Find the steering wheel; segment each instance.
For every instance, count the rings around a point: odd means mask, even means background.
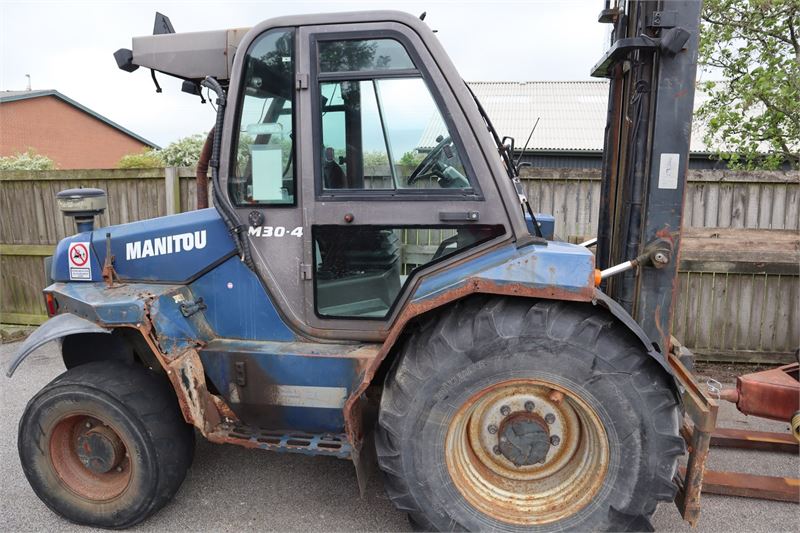
[[[439,160],[440,155],[448,145],[452,144],[451,136],[448,136],[440,139],[436,146],[431,150],[414,170],[407,180],[407,185],[412,185],[417,181],[424,178],[435,176],[440,186],[447,188],[470,188],[468,180],[459,174],[457,177],[448,176],[447,169],[450,167]]]

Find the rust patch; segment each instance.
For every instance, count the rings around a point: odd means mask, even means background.
[[[208,435],[221,421],[221,416],[216,407],[216,403],[207,389],[202,363],[196,350],[192,348],[187,350],[170,362],[167,368],[167,374],[176,391],[181,409],[187,422],[192,424],[199,429],[204,436]]]
[[[590,302],[593,298],[594,288],[593,278],[581,291],[572,291],[557,287],[534,288],[517,283],[499,283],[477,278],[469,278],[460,286],[419,302],[410,302],[402,312],[388,333],[379,352],[369,362],[359,387],[355,389],[348,399],[344,407],[345,432],[353,447],[358,450],[362,442],[361,413],[358,407],[358,400],[370,384],[381,364],[410,320],[426,312],[473,294],[487,294],[561,300]]]
[[[166,373],[175,391],[178,402],[185,421],[199,429],[204,436],[208,435],[221,421],[226,414],[221,414],[221,409],[217,406],[224,403],[221,398],[215,398],[207,389],[203,367],[196,348],[189,348],[171,358],[167,357],[161,349],[154,337],[152,324],[150,318],[150,300],[146,300],[145,305],[145,320],[136,327],[142,334],[149,347]],[[231,410],[227,408],[226,413]]]

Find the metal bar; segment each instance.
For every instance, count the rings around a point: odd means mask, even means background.
[[[782,433],[751,431],[733,429],[729,428],[718,428],[712,433],[710,445],[714,447],[739,448],[744,449],[779,452],[797,454],[800,450],[800,443],[791,435],[787,433]]]
[[[700,500],[711,437],[716,425],[718,406],[716,401],[708,396],[676,356],[670,352],[667,359],[682,389],[682,399],[686,413],[692,425],[684,424],[681,433],[689,443],[689,457],[686,469],[681,469],[675,480],[678,486],[675,502],[682,517],[692,525],[696,525],[700,512]]]
[[[800,504],[800,479],[794,478],[765,476],[734,472],[709,471],[705,472],[702,488],[704,492],[712,494],[789,502]],[[686,469],[681,468],[682,473]]]

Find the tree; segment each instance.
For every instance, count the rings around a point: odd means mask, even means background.
[[[31,147],[26,152],[20,153],[10,156],[0,157],[0,170],[51,170],[56,168],[55,162],[47,156],[39,154]]]
[[[699,48],[699,61],[711,75],[722,74],[722,81],[708,81],[700,85],[709,98],[698,110],[697,117],[707,125],[706,144],[717,148],[719,156],[735,168],[778,168],[786,161],[794,168],[800,168],[800,0],[705,0],[702,16],[702,26]]]

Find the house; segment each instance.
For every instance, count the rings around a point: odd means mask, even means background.
[[[115,168],[121,157],[127,154],[139,152],[147,148],[158,148],[155,144],[141,137],[55,90],[29,90],[25,91],[0,91],[0,156],[8,156],[34,149],[37,153],[50,157],[59,169],[82,169]]]

